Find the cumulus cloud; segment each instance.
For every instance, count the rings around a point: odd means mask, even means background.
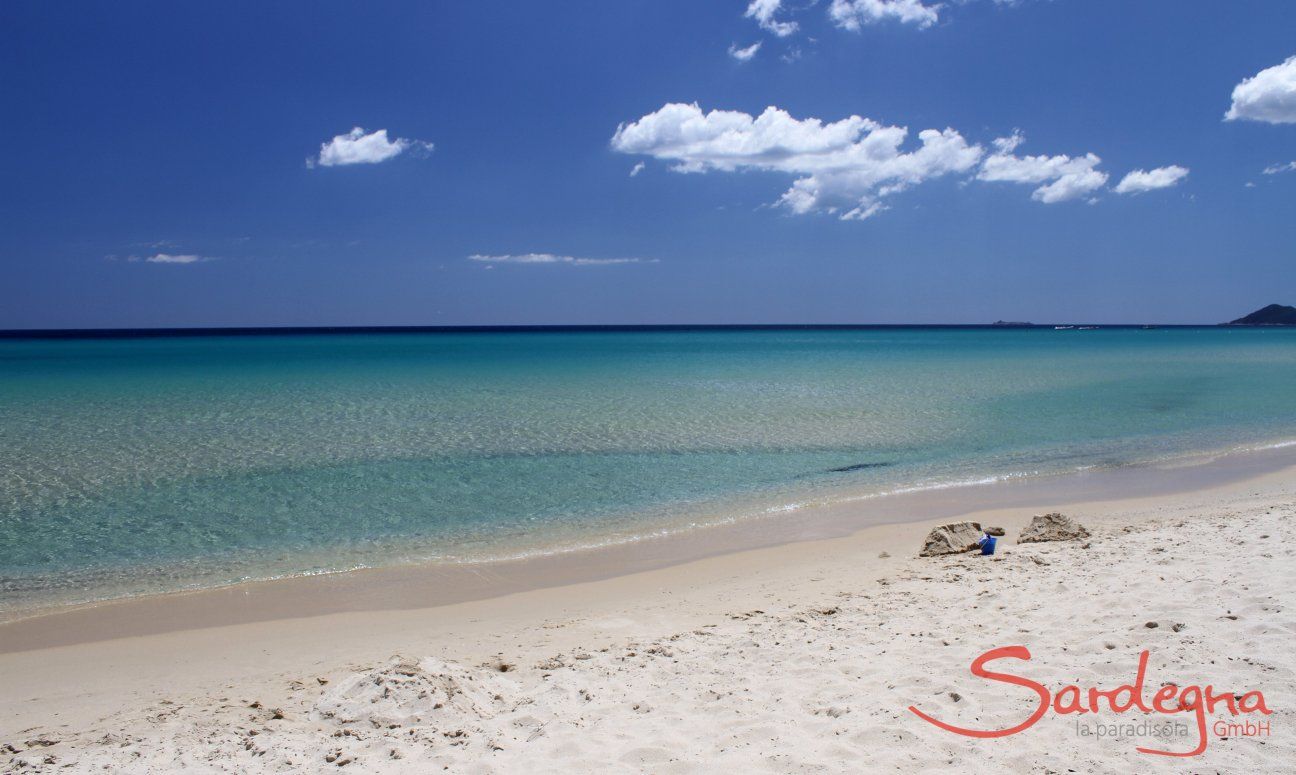
[[[795,22],[779,21],[774,18],[780,10],[782,0],[751,0],[744,17],[756,20],[760,27],[779,37],[786,37],[796,32],[799,25]]]
[[[307,160],[307,167],[323,166],[323,167],[379,163],[395,157],[409,150],[429,152],[434,148],[433,143],[400,138],[389,140],[386,129],[380,129],[368,134],[363,128],[355,127],[347,134],[334,136],[330,141],[321,144],[320,151],[317,157]]]
[[[514,254],[492,255],[475,254],[468,256],[469,260],[488,264],[549,265],[590,266],[644,263],[657,263],[657,259],[625,258],[587,258],[545,253],[529,253],[527,254]]]
[[[939,4],[926,4],[921,0],[832,0],[828,13],[831,20],[839,27],[856,32],[864,25],[885,21],[894,21],[916,25],[920,29],[928,27],[937,22],[939,15]]]
[[[1263,170],[1263,174],[1270,175],[1296,171],[1296,161],[1292,161],[1284,164],[1276,164],[1268,166]]]
[[[1286,123],[1296,123],[1296,56],[1291,56],[1281,64],[1262,70],[1253,77],[1242,80],[1233,90],[1231,107],[1225,115],[1226,120],[1243,119],[1277,124]]]
[[[778,203],[797,214],[820,210],[838,213],[844,219],[864,219],[885,209],[880,199],[922,181],[954,172],[965,172],[975,167],[983,152],[979,146],[969,144],[954,129],[920,131],[917,147],[905,147],[909,129],[854,116],[828,124],[816,118],[798,120],[776,107],[768,107],[758,118],[742,112],[714,110],[705,114],[697,104],[671,103],[633,122],[619,126],[611,142],[614,151],[646,155],[674,163],[675,172],[762,170],[797,176]]]
[[[641,161],[635,164],[632,168],[629,174],[630,177],[634,177],[638,175],[645,167],[645,163]]]
[[[1024,137],[1019,131],[1010,136],[994,140],[995,152],[985,159],[977,175],[978,180],[990,182],[1008,182],[1039,185],[1032,193],[1032,198],[1043,203],[1050,204],[1083,197],[1103,187],[1108,179],[1108,174],[1095,169],[1102,159],[1091,152],[1080,158],[1065,155],[1047,156],[1018,156],[1013,153],[1024,141]]]
[[[1154,190],[1172,187],[1189,174],[1189,169],[1178,165],[1172,165],[1153,169],[1149,171],[1139,169],[1132,171],[1125,176],[1114,189],[1117,194],[1136,194]]]
[[[744,48],[740,48],[735,44],[731,44],[728,50],[729,55],[736,60],[743,62],[749,61],[754,57],[761,47],[762,43],[758,40],[757,42]]]
[[[1049,204],[1091,197],[1106,186],[1110,175],[1098,168],[1102,160],[1095,154],[1018,156],[1015,151],[1026,141],[1020,131],[993,141],[991,151],[969,141],[953,128],[920,130],[913,142],[907,127],[887,125],[855,115],[828,124],[817,118],[796,119],[778,107],[767,107],[758,117],[738,111],[705,111],[695,104],[669,103],[635,121],[619,125],[610,143],[614,151],[652,157],[669,163],[673,172],[690,173],[757,171],[786,174],[795,178],[776,204],[794,213],[829,212],[845,220],[865,220],[888,209],[887,198],[921,183],[948,175],[965,175],[983,182],[1009,182],[1034,186],[1032,199]],[[1140,169],[1127,174],[1115,190],[1120,193],[1134,193],[1172,186],[1188,174],[1188,169],[1174,165],[1148,171]]]

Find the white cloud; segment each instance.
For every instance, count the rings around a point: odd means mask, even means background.
[[[937,0],[831,0],[827,13],[829,20],[839,28],[851,31],[860,31],[864,26],[886,22],[914,25],[917,29],[925,29],[939,23],[941,11],[951,4]],[[818,0],[802,3],[801,8],[790,9],[780,0],[751,0],[745,13],[746,18],[754,18],[762,28],[780,37],[792,36],[799,28],[798,21],[778,21],[775,15],[787,16],[815,5]],[[992,0],[996,6],[1015,6],[1025,0]],[[965,5],[975,0],[954,0],[954,5]]]
[[[766,30],[779,37],[786,37],[796,32],[798,28],[797,22],[784,22],[776,20],[775,16],[780,10],[781,0],[751,0],[744,17],[755,19],[761,28]]]
[[[1263,70],[1239,83],[1232,92],[1232,104],[1225,116],[1226,120],[1243,119],[1277,124],[1284,123],[1296,123],[1296,56],[1292,56],[1280,64]]]
[[[742,112],[715,110],[705,114],[697,104],[672,103],[633,122],[619,126],[611,142],[614,151],[646,155],[673,162],[675,172],[760,170],[799,175],[778,202],[796,214],[820,210],[841,214],[844,219],[866,218],[884,209],[879,199],[930,178],[973,169],[984,153],[980,146],[969,145],[957,131],[928,129],[918,133],[919,146],[902,150],[909,133],[906,127],[888,126],[857,116],[826,124],[817,118],[797,120],[781,109],[769,107],[758,118]]]
[[[645,163],[641,161],[635,164],[632,168],[629,174],[630,177],[634,177],[638,175],[645,167]]]
[[[193,254],[171,254],[159,253],[143,259],[146,263],[174,264],[181,265],[197,263],[212,260],[211,258]]]
[[[1172,165],[1146,171],[1139,169],[1130,172],[1121,180],[1114,190],[1117,194],[1136,194],[1154,190],[1172,187],[1189,174],[1189,169],[1178,165]]]
[[[433,143],[400,138],[389,140],[385,128],[367,134],[363,128],[355,127],[347,134],[334,136],[330,141],[322,144],[317,158],[307,160],[307,167],[324,166],[336,166],[379,163],[395,157],[408,150],[412,149],[429,152],[433,149]]]
[[[1016,132],[1010,136],[994,140],[995,152],[985,159],[977,176],[978,180],[990,182],[1010,182],[1028,184],[1042,184],[1032,194],[1032,199],[1049,204],[1081,198],[1103,187],[1108,179],[1107,173],[1095,170],[1101,159],[1091,152],[1080,158],[1063,155],[1018,157],[1012,152],[1025,141],[1023,135]]]
[[[159,253],[143,260],[150,263],[179,264],[189,264],[208,260],[204,257],[193,254],[171,254]]]
[[[888,209],[886,199],[925,181],[949,175],[969,174],[983,182],[1010,182],[1035,186],[1032,199],[1047,204],[1080,199],[1095,202],[1094,194],[1106,186],[1110,175],[1098,168],[1102,160],[1096,154],[1019,156],[1014,153],[1025,140],[1020,132],[994,140],[992,152],[966,139],[953,128],[918,131],[916,144],[909,141],[909,130],[855,115],[829,124],[817,118],[796,119],[777,107],[768,107],[756,118],[744,112],[716,110],[705,112],[695,104],[669,103],[635,121],[620,125],[610,142],[614,151],[648,156],[671,163],[671,171],[682,173],[761,171],[795,176],[776,204],[794,213],[829,212],[845,220],[865,220]],[[1119,193],[1137,193],[1174,185],[1190,172],[1186,168],[1174,165],[1148,171],[1140,169],[1127,174],[1115,190]]]
[[[151,256],[128,255],[124,260],[134,263],[142,262],[147,263],[178,265],[184,265],[217,260],[213,257],[191,254],[176,254],[158,253]],[[108,260],[117,260],[117,256],[109,255]]]
[[[856,32],[864,25],[885,21],[895,21],[917,25],[920,29],[928,27],[938,21],[940,4],[927,5],[921,0],[832,0],[828,13],[831,20],[839,27]]]
[[[762,42],[757,40],[757,42],[744,48],[738,48],[736,44],[731,44],[728,50],[729,55],[733,58],[741,62],[745,62],[751,60],[761,48]]]
[[[586,258],[544,253],[489,255],[476,254],[468,256],[469,260],[488,264],[488,268],[496,264],[548,265],[590,266],[641,263],[657,263],[657,259],[625,258]]]
[[[1296,161],[1292,161],[1284,164],[1279,164],[1271,165],[1263,170],[1263,174],[1270,175],[1296,171]]]

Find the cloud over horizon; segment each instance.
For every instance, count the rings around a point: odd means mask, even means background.
[[[123,257],[115,254],[106,255],[105,260],[114,261],[120,260],[131,263],[146,263],[170,265],[187,265],[217,260],[216,257],[193,254],[172,254],[159,252],[150,256],[128,255]]]
[[[149,257],[145,258],[144,261],[150,263],[175,264],[190,264],[210,260],[210,258],[201,256],[194,254],[171,254],[159,253]]]
[[[626,258],[590,258],[544,253],[529,253],[525,254],[507,254],[495,255],[475,254],[467,256],[468,260],[489,264],[544,265],[591,266],[615,265],[643,263],[658,263],[658,259]]]
[[[386,129],[380,129],[368,134],[362,127],[355,127],[348,134],[334,136],[330,141],[321,144],[318,156],[307,160],[307,166],[313,168],[317,166],[326,167],[360,164],[375,164],[391,159],[411,149],[430,153],[434,147],[433,143],[401,138],[389,140]]]
[[[1232,93],[1232,103],[1225,116],[1225,120],[1249,120],[1275,124],[1296,123],[1296,54],[1279,64],[1262,70],[1254,76],[1245,79],[1236,85]]]

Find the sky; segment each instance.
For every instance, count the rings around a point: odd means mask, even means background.
[[[550,2],[6,2],[0,12],[0,328],[372,325],[1073,322],[1215,323],[1272,303],[1296,302],[1296,2],[1165,0],[633,0]]]

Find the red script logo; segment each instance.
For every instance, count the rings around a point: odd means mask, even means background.
[[[1011,727],[995,730],[981,730],[958,727],[939,720],[910,705],[909,710],[923,720],[949,732],[973,738],[992,738],[1005,737],[1024,731],[1034,725],[1051,709],[1058,715],[1098,713],[1102,700],[1113,713],[1121,714],[1136,709],[1144,713],[1176,714],[1191,713],[1195,716],[1198,742],[1194,750],[1178,752],[1138,747],[1140,753],[1177,757],[1190,757],[1202,754],[1207,748],[1207,714],[1214,714],[1222,703],[1232,715],[1258,713],[1269,716],[1272,712],[1267,706],[1262,692],[1256,690],[1237,695],[1230,691],[1216,692],[1213,686],[1165,684],[1154,693],[1150,705],[1145,698],[1144,687],[1149,651],[1141,652],[1134,684],[1122,685],[1110,690],[1088,689],[1087,693],[1077,685],[1066,685],[1053,694],[1042,684],[1020,676],[986,669],[986,663],[1010,657],[1028,662],[1032,656],[1025,646],[1005,646],[987,651],[973,661],[970,669],[974,676],[1030,689],[1040,697],[1038,707],[1024,720]]]

